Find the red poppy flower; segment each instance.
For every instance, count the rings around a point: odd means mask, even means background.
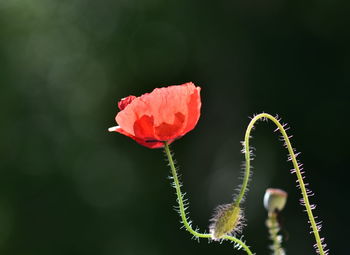
[[[200,98],[200,87],[196,87],[192,82],[179,85],[175,85],[167,87],[154,89],[151,93],[145,94],[139,97],[131,96],[122,99],[118,104],[120,110],[115,119],[119,126],[109,128],[110,132],[118,132],[131,138],[140,144],[149,148],[159,148],[164,147],[164,141],[170,143],[184,135],[195,127],[200,116],[201,101]]]

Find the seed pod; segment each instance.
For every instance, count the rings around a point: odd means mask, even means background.
[[[272,213],[278,211],[282,211],[286,203],[288,194],[284,191],[280,189],[278,189],[270,188],[266,190],[264,197],[264,206],[269,213]]]

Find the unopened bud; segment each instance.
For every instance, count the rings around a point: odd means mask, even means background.
[[[213,240],[218,240],[224,236],[224,235],[231,234],[235,232],[240,232],[242,227],[243,215],[242,211],[240,207],[234,204],[228,204],[222,205],[217,207],[214,217],[211,220],[212,224],[209,227],[211,235]]]
[[[264,205],[267,211],[271,213],[277,211],[282,211],[286,203],[288,194],[284,191],[280,189],[278,189],[270,188],[266,190],[264,197]]]

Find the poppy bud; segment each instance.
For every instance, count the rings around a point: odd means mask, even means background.
[[[269,213],[272,213],[276,211],[282,211],[286,203],[288,194],[284,191],[280,189],[278,189],[270,188],[266,190],[264,197],[264,206]]]
[[[213,240],[218,240],[224,236],[224,235],[231,234],[235,232],[240,232],[242,225],[242,223],[243,217],[241,208],[233,203],[234,204],[229,204],[218,206],[216,209],[215,215],[214,216],[211,220],[212,223],[209,227],[211,235]]]

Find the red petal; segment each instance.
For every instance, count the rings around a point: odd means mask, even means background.
[[[130,96],[129,96],[120,100],[118,103],[118,107],[120,110],[124,110],[126,106],[130,104],[136,97],[132,95]]]
[[[134,124],[133,131],[134,129],[134,135],[139,138],[143,140],[159,140],[155,137],[154,132],[154,124],[153,117],[152,117],[145,115],[135,121]]]
[[[155,127],[155,131],[158,138],[163,141],[167,141],[181,136],[182,134],[181,132],[183,128],[185,120],[185,117],[183,113],[177,112],[175,115],[174,121],[172,124],[164,123],[160,124],[159,126]]]
[[[124,135],[129,137],[136,141],[138,143],[146,147],[151,148],[160,148],[164,147],[164,143],[163,142],[147,140],[144,140],[134,136],[126,132],[122,128],[118,128],[114,131]]]
[[[193,129],[196,125],[199,119],[200,115],[201,102],[200,97],[200,89],[201,88],[197,87],[193,94],[189,97],[189,101],[187,105],[188,107],[188,118],[186,127],[184,131],[184,134],[188,132]]]

